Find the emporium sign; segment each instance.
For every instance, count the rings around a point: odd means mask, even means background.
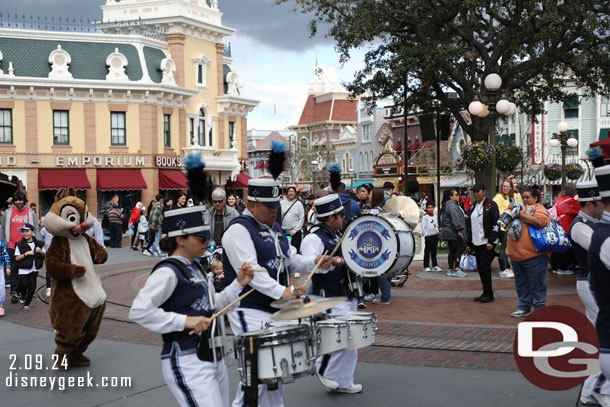
[[[103,167],[128,167],[137,168],[150,166],[150,156],[144,155],[97,154],[90,155],[82,154],[58,155],[34,154],[14,154],[6,155],[0,154],[0,167],[57,167],[61,168],[80,167],[90,168]]]

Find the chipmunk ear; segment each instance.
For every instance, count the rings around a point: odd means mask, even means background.
[[[57,193],[55,197],[55,202],[56,202],[64,198],[67,194],[67,190],[63,188],[57,192]]]

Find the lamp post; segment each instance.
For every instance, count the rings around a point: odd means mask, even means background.
[[[565,187],[566,181],[566,151],[568,146],[572,148],[577,147],[578,141],[576,138],[572,137],[571,133],[567,132],[569,125],[563,121],[558,124],[557,128],[560,133],[553,133],[553,136],[549,142],[550,147],[559,147],[560,145],[561,151],[562,163],[561,167],[562,179],[561,183],[562,189]]]
[[[351,186],[353,190],[354,176],[354,170],[353,168],[349,168],[350,176]],[[336,190],[335,192],[337,192]]]
[[[316,174],[318,170],[318,168],[319,162],[316,160],[312,160],[311,162],[311,166],[316,169],[311,171],[312,179],[312,192],[315,196],[316,188]]]
[[[505,98],[501,89],[502,85],[502,78],[497,73],[491,73],[484,78],[484,87],[477,99],[471,102],[468,107],[469,112],[473,115],[483,118],[489,116],[489,146],[495,146],[496,142],[496,120],[501,115],[510,116],[516,113],[517,109],[516,105]],[[489,190],[493,196],[496,191],[496,157],[493,153],[491,165]]]

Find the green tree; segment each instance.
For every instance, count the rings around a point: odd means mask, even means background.
[[[486,90],[481,81],[490,73],[498,73],[503,79],[501,91],[532,117],[542,112],[544,101],[561,101],[569,95],[562,89],[565,78],[571,78],[591,94],[610,94],[610,2],[603,0],[308,0],[296,0],[295,10],[314,16],[309,25],[311,36],[316,35],[319,25],[334,40],[342,62],[347,61],[354,49],[366,49],[363,67],[346,87],[355,95],[366,94],[369,102],[391,96],[400,105],[410,106],[415,105],[426,111],[437,109],[449,110],[465,131],[475,140],[488,140],[489,119],[461,115],[479,91],[485,95]],[[457,92],[458,99],[449,99],[447,92]],[[275,0],[281,4],[293,0]]]

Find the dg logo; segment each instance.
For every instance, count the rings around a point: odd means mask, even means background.
[[[553,391],[561,391],[570,389],[583,383],[587,377],[600,371],[599,354],[599,341],[595,328],[583,314],[571,307],[556,305],[546,307],[534,312],[518,325],[513,346],[513,351],[518,368],[528,381],[540,388]]]
[[[280,193],[279,187],[275,186],[274,186],[272,190],[272,197],[277,197],[281,194]]]

